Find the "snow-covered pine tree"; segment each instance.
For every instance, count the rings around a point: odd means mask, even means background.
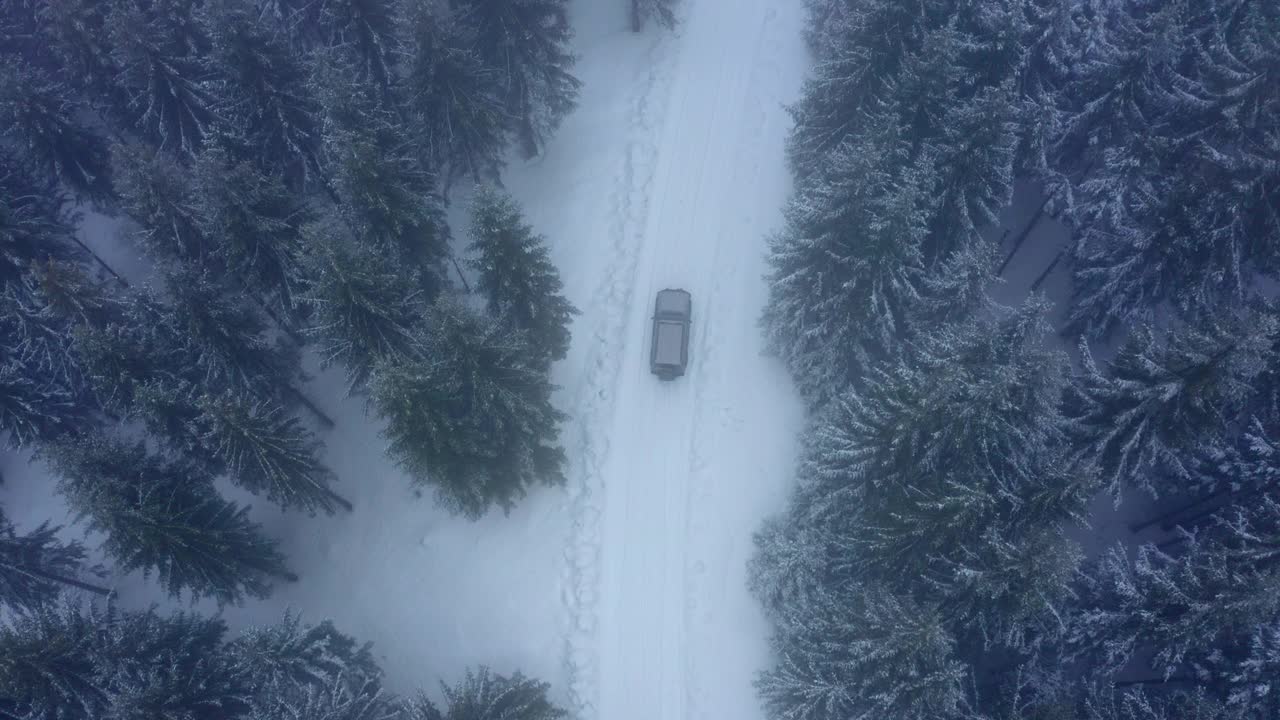
[[[43,607],[50,606],[61,591],[74,587],[104,596],[111,592],[107,589],[76,578],[85,567],[86,552],[82,545],[75,541],[63,542],[57,537],[58,527],[52,527],[46,522],[25,534],[20,534],[9,520],[0,511],[0,605],[6,606],[12,612],[35,612]]]
[[[677,0],[631,0],[631,8],[632,28],[633,32],[640,32],[643,28],[645,23],[650,21],[655,22],[668,29],[674,28],[676,24],[675,6]]]
[[[7,444],[14,448],[28,447],[55,440],[65,435],[87,431],[95,422],[91,408],[86,402],[85,394],[62,378],[51,376],[39,357],[19,343],[0,342],[0,431],[8,433]],[[20,341],[20,335],[10,322],[0,321],[0,336]],[[14,316],[12,300],[0,300],[0,312]],[[66,350],[65,342],[57,342],[58,349]]]
[[[1073,604],[1072,588],[1083,556],[1077,543],[1068,539],[1054,526],[1030,530],[1025,536],[1010,540],[994,529],[985,532],[978,541],[967,543],[956,557],[941,560],[931,569],[928,582],[931,595],[941,598],[945,617],[961,645],[970,656],[998,648],[1027,654],[1058,640],[1063,630],[1059,617]]]
[[[922,268],[921,245],[925,237],[927,217],[924,194],[932,183],[927,171],[908,162],[906,144],[898,138],[894,128],[882,128],[851,140],[833,151],[823,171],[805,182],[786,208],[786,225],[770,242],[770,298],[762,319],[769,347],[783,358],[808,402],[815,407],[864,374],[868,362],[895,354],[909,311],[918,298],[918,281]]]
[[[394,80],[394,65],[399,48],[396,27],[396,0],[327,0],[321,4],[304,0],[255,0],[263,16],[270,16],[283,32],[294,39],[298,55],[323,54],[328,50],[339,48],[351,55],[360,80],[375,91],[381,97],[387,100]]]
[[[1117,670],[1129,663],[1140,649],[1151,649],[1150,668],[1167,678],[1190,664],[1204,662],[1216,653],[1223,638],[1247,636],[1280,610],[1280,574],[1273,567],[1263,572],[1240,563],[1230,547],[1212,540],[1204,542],[1190,535],[1179,557],[1169,556],[1152,545],[1142,546],[1132,562],[1120,545],[1103,555],[1085,575],[1079,603],[1069,621],[1066,641],[1075,657],[1085,657],[1103,667]]]
[[[508,512],[531,485],[563,483],[564,451],[555,444],[562,415],[551,403],[552,386],[543,368],[533,358],[524,334],[474,311],[453,298],[441,297],[429,308],[422,360],[386,361],[377,364],[370,385],[373,406],[386,421],[390,455],[419,482],[434,485],[443,505],[470,518],[477,518],[495,505]]]
[[[794,171],[801,180],[821,168],[826,155],[846,141],[876,127],[874,120],[879,105],[891,97],[889,82],[898,75],[906,57],[920,48],[924,34],[945,22],[946,6],[937,0],[871,0],[857,3],[827,3],[837,17],[818,32],[824,39],[819,42],[826,49],[804,86],[801,99],[788,109],[796,126],[788,142],[788,154]]]
[[[300,376],[299,358],[282,343],[272,344],[268,341],[266,324],[252,309],[237,298],[225,284],[215,281],[209,273],[177,266],[167,273],[165,303],[156,295],[155,306],[161,308],[160,324],[151,335],[158,342],[155,351],[181,359],[194,383],[205,392],[217,393],[227,389],[235,389],[255,395],[294,400],[298,396],[291,383]]]
[[[245,0],[206,0],[199,11],[200,24],[211,45],[203,57],[208,78],[201,85],[210,98],[219,123],[216,128],[221,146],[234,149],[234,160],[252,163],[264,174],[282,177],[291,190],[302,191],[326,187],[319,171],[321,115],[307,85],[307,72],[301,57],[289,47],[282,33],[277,31]]]
[[[228,273],[239,282],[264,294],[286,313],[295,312],[294,294],[299,280],[299,266],[303,249],[301,229],[310,219],[310,213],[297,195],[288,191],[278,178],[264,174],[246,162],[237,162],[221,149],[209,148],[201,155],[193,169],[198,229],[207,236],[219,259],[225,263]]]
[[[1191,690],[1180,689],[1164,692],[1149,693],[1143,689],[1121,690],[1113,686],[1113,681],[1107,678],[1091,682],[1084,691],[1079,714],[1070,716],[1084,720],[1247,720],[1244,716],[1218,702],[1202,688]]]
[[[73,605],[51,602],[39,606],[34,612],[7,616],[0,624],[0,711],[9,717],[36,720],[92,720],[103,717],[110,706],[106,680],[96,673],[97,666],[103,659],[99,651],[101,631],[97,616],[83,613]]]
[[[557,720],[568,716],[567,712],[553,704],[547,696],[550,687],[548,683],[525,677],[519,672],[506,676],[495,674],[487,667],[481,666],[475,669],[468,669],[463,679],[455,685],[441,684],[446,706],[440,710],[425,695],[421,695],[408,707],[408,720],[469,720],[473,718],[489,720]]]
[[[120,207],[139,227],[131,236],[153,257],[178,259],[199,266],[213,261],[212,239],[205,232],[199,213],[200,209],[190,170],[177,162],[170,152],[141,145],[116,144],[112,149],[115,186],[120,199]]]
[[[935,208],[926,245],[926,261],[934,264],[945,261],[955,252],[984,242],[979,232],[996,224],[999,212],[1012,201],[1018,109],[1011,82],[1000,86],[985,88],[972,98],[954,100],[944,112],[939,135],[926,142],[926,153],[935,170],[935,184],[928,196],[930,204]]]
[[[253,627],[228,645],[227,650],[238,672],[251,683],[251,694],[255,708],[262,710],[275,706],[277,702],[294,703],[306,699],[309,690],[329,689],[336,684],[345,685],[348,690],[359,690],[378,680],[381,675],[368,644],[360,645],[353,638],[338,631],[329,620],[315,625],[303,625],[297,614],[289,612],[278,623]]]
[[[118,100],[109,112],[126,129],[166,152],[191,157],[197,154],[216,124],[215,98],[205,86],[210,78],[200,56],[208,50],[208,39],[194,18],[198,3],[193,0],[166,0],[155,3],[124,2],[111,4],[106,10],[105,29],[113,64],[119,68],[111,95]]]
[[[837,493],[854,498],[825,510],[853,550],[848,558],[853,576],[870,574],[890,583],[915,582],[940,561],[956,561],[967,553],[982,554],[983,534],[995,526],[1001,541],[1020,542],[1025,535],[1080,516],[1092,492],[1091,478],[1068,463],[1065,422],[1057,405],[1065,383],[1066,356],[1046,346],[1045,302],[1034,300],[1003,316],[980,318],[921,337],[910,357],[875,372],[862,390],[853,390],[836,405],[823,432],[840,452],[809,456],[810,472]]]
[[[1186,483],[1195,477],[1193,461],[1205,446],[1239,417],[1254,392],[1253,382],[1266,368],[1278,322],[1270,311],[1246,310],[1200,315],[1159,335],[1148,326],[1138,327],[1110,363],[1106,375],[1100,370],[1086,344],[1081,344],[1082,372],[1065,397],[1064,410],[1072,420],[1072,433],[1078,457],[1097,466],[1114,496],[1129,485],[1157,492],[1149,473],[1154,469],[1173,482]]]
[[[575,58],[568,46],[572,31],[569,23],[567,0],[448,0],[458,19],[470,32],[476,52],[487,67],[496,72],[511,130],[525,156],[532,157],[541,153],[550,136],[576,104],[581,83],[571,72]]]
[[[197,464],[166,459],[148,452],[143,444],[131,444],[114,438],[94,437],[62,442],[50,450],[50,460],[62,478],[60,485],[76,513],[89,520],[91,528],[105,535],[104,550],[122,572],[139,570],[156,576],[162,587],[175,598],[187,590],[194,597],[211,597],[221,604],[238,603],[246,597],[265,597],[273,579],[294,580],[277,548],[247,516],[247,509],[219,498],[208,472]]]
[[[321,445],[312,433],[275,401],[232,391],[217,396],[203,395],[198,404],[200,415],[197,419],[200,443],[225,465],[238,485],[256,494],[263,494],[286,509],[299,508],[311,513],[319,509],[331,514],[339,506],[351,511],[351,504],[329,488],[335,475],[317,458]]]
[[[909,159],[913,161],[921,158],[929,141],[942,138],[950,116],[963,106],[960,102],[972,94],[974,78],[964,65],[976,41],[972,36],[958,28],[956,23],[949,23],[923,32],[917,46],[905,54],[895,74],[884,79],[884,98],[868,109],[863,117],[869,125],[896,123],[900,137],[909,143]],[[994,128],[999,129],[998,118]]]
[[[748,563],[748,586],[772,621],[780,620],[790,607],[803,604],[831,578],[826,573],[826,548],[820,531],[811,524],[806,524],[795,510],[788,513],[767,519],[753,537],[755,551]]]
[[[351,684],[340,678],[321,686],[308,686],[299,696],[287,697],[268,697],[256,708],[253,716],[255,720],[405,720],[404,708],[394,698],[383,694],[381,688],[374,684],[362,688],[352,689]]]
[[[63,183],[79,196],[100,204],[110,202],[112,195],[108,146],[105,140],[82,123],[87,110],[73,89],[68,84],[58,81],[42,70],[21,60],[0,62],[0,136],[8,147],[13,148],[36,170]]]
[[[1243,659],[1226,671],[1227,706],[1236,709],[1246,717],[1275,717],[1280,711],[1280,689],[1275,682],[1275,678],[1280,676],[1280,619],[1272,619],[1256,627],[1248,641],[1248,650]]]
[[[196,614],[180,613],[161,616],[156,611],[115,613],[109,609],[98,621],[100,637],[95,660],[95,677],[105,689],[109,699],[109,717],[130,718],[180,718],[194,720],[221,720],[244,717],[249,710],[248,698],[249,682],[231,660],[223,643],[227,625],[219,618],[206,618]]]
[[[504,165],[504,155],[509,139],[509,126],[501,73],[487,65],[474,49],[474,29],[446,13],[436,0],[404,0],[402,25],[406,36],[400,41],[405,53],[401,72],[409,110],[431,167],[439,171],[445,195],[455,180],[468,176],[477,181],[495,179]]]
[[[402,258],[404,263],[419,270],[430,295],[445,285],[445,260],[449,254],[449,232],[436,191],[434,178],[422,164],[422,158],[397,109],[386,107],[376,88],[363,81],[349,50],[330,50],[313,53],[313,89],[323,109],[323,159],[338,199],[337,211],[361,243],[373,244]]]
[[[827,593],[813,598],[808,605],[792,607],[774,639],[778,662],[755,681],[769,717],[778,720],[829,720],[835,718],[869,717],[917,720],[947,716],[956,710],[962,698],[963,665],[953,657],[953,644],[937,608],[873,587],[865,587],[841,597]]]
[[[548,364],[565,358],[570,342],[569,323],[578,311],[562,294],[563,286],[557,269],[551,261],[543,238],[524,220],[519,206],[510,196],[487,185],[475,195],[471,209],[470,240],[471,266],[478,271],[477,291],[485,298],[490,314],[508,321],[526,332],[532,350]]]
[[[915,333],[928,332],[943,325],[961,322],[984,312],[991,301],[988,290],[998,281],[995,271],[999,261],[999,249],[994,243],[976,242],[955,249],[933,272],[922,275],[918,284],[919,300],[913,304],[909,326]]]
[[[306,332],[319,339],[319,350],[324,368],[339,362],[346,367],[349,393],[363,388],[376,361],[403,362],[419,356],[425,304],[421,285],[384,254],[365,244],[352,242],[330,226],[316,224],[307,229],[309,247],[304,274],[308,280],[300,301],[310,310],[310,326]]]

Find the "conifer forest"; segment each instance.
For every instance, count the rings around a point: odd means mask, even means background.
[[[1273,0],[0,0],[0,668],[0,719],[47,720],[1280,720],[1280,4]],[[688,374],[666,383],[648,373],[654,291],[680,285],[693,297]],[[307,523],[351,524],[346,541],[380,525],[409,527],[416,555],[375,538],[325,569],[329,550],[299,555]],[[324,572],[381,633],[376,644],[285,590]],[[435,562],[460,583],[423,598],[382,583]],[[378,447],[351,472],[346,438],[368,426]],[[440,658],[444,678],[409,666],[391,641]],[[528,631],[476,630],[504,611]],[[555,564],[528,565],[520,545],[538,549]]]

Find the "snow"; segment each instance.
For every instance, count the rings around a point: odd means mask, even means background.
[[[552,683],[552,697],[582,720],[762,718],[751,682],[769,662],[768,627],[744,583],[753,533],[765,517],[782,509],[792,476],[803,408],[780,362],[765,356],[757,321],[765,299],[765,238],[778,227],[790,184],[782,146],[791,123],[782,106],[797,97],[808,61],[802,42],[803,3],[771,0],[682,0],[680,28],[631,34],[626,0],[577,0],[573,10],[582,98],[542,157],[509,167],[503,182],[547,240],[570,299],[579,309],[569,356],[553,369],[557,404],[570,415],[560,437],[571,460],[568,487],[535,490],[507,518],[496,512],[474,523],[447,515],[386,459],[378,425],[359,399],[343,399],[340,369],[315,373],[307,391],[338,424],[323,434],[326,460],[339,477],[335,490],[354,501],[355,512],[327,517],[286,514],[229,486],[227,497],[253,504],[255,518],[277,539],[301,581],[279,586],[271,598],[222,612],[233,630],[275,619],[293,607],[311,622],[331,617],[341,629],[373,644],[394,692],[438,694],[437,679],[456,683],[467,665],[486,663],[499,673],[518,671]],[[674,382],[661,382],[648,371],[650,316],[656,291],[667,286],[692,292],[693,316],[688,373]],[[43,466],[11,452],[3,458],[0,502],[21,527],[68,519]],[[146,272],[110,226],[94,225],[91,243],[135,278]],[[171,604],[141,577],[108,576],[126,607]],[[459,249],[465,245],[466,190],[461,191],[450,212]]]

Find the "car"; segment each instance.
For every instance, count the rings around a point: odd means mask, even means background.
[[[654,312],[651,351],[651,372],[663,380],[672,380],[683,375],[687,366],[691,319],[691,294],[685,290],[668,288],[657,292]]]

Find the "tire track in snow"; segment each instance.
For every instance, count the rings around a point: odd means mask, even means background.
[[[655,133],[662,121],[672,62],[668,39],[660,36],[652,40],[632,102],[631,124],[627,131],[627,150],[611,194],[611,259],[605,277],[592,295],[592,306],[605,309],[604,320],[592,331],[592,348],[586,361],[587,375],[575,403],[578,461],[569,486],[572,527],[566,562],[565,602],[570,620],[565,649],[571,710],[578,720],[596,720],[598,680],[597,633],[600,590],[601,521],[605,464],[611,451],[607,432],[614,412],[613,395],[621,373],[628,328],[628,307],[634,295],[657,153]]]

